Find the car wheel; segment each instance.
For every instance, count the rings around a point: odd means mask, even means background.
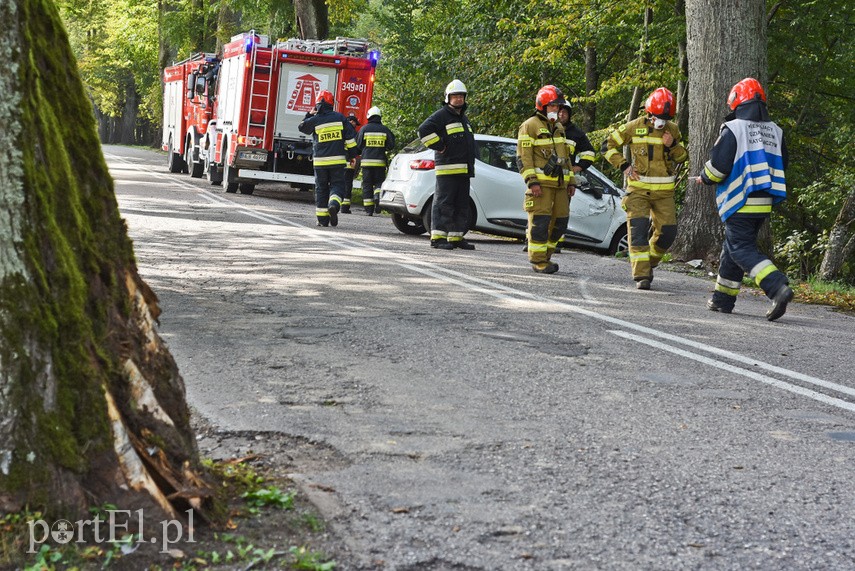
[[[255,189],[255,183],[240,183],[238,187],[241,194],[248,195],[252,195]]]
[[[622,224],[616,231],[612,238],[608,251],[608,255],[614,255],[619,252],[624,252],[628,251],[629,246],[627,238],[627,231],[626,224]]]
[[[392,213],[392,219],[393,223],[398,230],[403,233],[409,235],[421,235],[428,231],[422,222],[397,213]]]
[[[428,200],[423,209],[421,219],[426,232],[430,232],[432,228],[432,199]]]

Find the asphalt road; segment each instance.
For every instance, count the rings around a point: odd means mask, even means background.
[[[732,316],[704,309],[713,281],[678,272],[658,271],[651,292],[635,291],[626,261],[569,250],[556,257],[562,269],[551,277],[532,273],[519,243],[475,234],[476,252],[432,250],[426,238],[400,235],[387,216],[341,215],[339,228],[315,228],[312,196],[271,185],[250,196],[230,195],[202,180],[167,173],[163,154],[111,146],[104,148],[143,275],[162,300],[161,332],[180,365],[191,406],[223,430],[286,434],[335,453],[336,461],[308,463],[294,477],[322,508],[346,544],[334,555],[343,569],[855,569],[855,496],[852,491],[855,450],[855,318],[822,307],[793,304],[780,322],[766,322],[767,299],[743,292]]]

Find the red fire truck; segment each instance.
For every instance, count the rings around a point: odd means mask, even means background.
[[[314,105],[317,93],[325,88],[335,93],[335,109],[344,114],[354,113],[363,123],[371,103],[378,52],[369,50],[368,41],[346,38],[325,41],[293,39],[271,45],[265,36],[251,32],[233,37],[224,47],[222,58],[211,58],[209,54],[200,54],[165,70],[163,149],[167,151],[171,172],[183,170],[198,178],[205,174],[212,184],[223,184],[227,192],[252,193],[257,181],[281,181],[300,188],[309,188],[314,184],[311,137],[299,132],[296,127]]]

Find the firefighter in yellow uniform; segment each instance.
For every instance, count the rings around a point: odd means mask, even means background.
[[[610,134],[605,144],[605,159],[625,173],[627,184],[627,193],[623,199],[622,205],[627,214],[627,225],[632,275],[638,289],[649,290],[653,279],[653,270],[673,243],[677,233],[676,209],[674,198],[676,178],[676,165],[687,160],[687,152],[681,141],[681,134],[676,124],[670,120],[674,117],[675,105],[673,94],[667,88],[660,87],[649,96],[644,107],[648,114],[621,126]],[[627,164],[621,151],[625,145],[629,145],[632,161]]]
[[[564,127],[558,120],[559,107],[566,103],[561,90],[552,85],[546,85],[539,90],[536,97],[536,112],[519,127],[517,151],[518,167],[527,187],[525,194],[524,208],[528,215],[527,239],[529,260],[535,272],[549,274],[559,271],[558,265],[550,261],[559,241],[566,231],[569,219],[569,202],[575,191],[575,177],[572,170],[571,147],[565,137]]]

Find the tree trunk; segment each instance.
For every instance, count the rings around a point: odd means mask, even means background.
[[[737,3],[720,0],[686,0],[688,66],[689,72],[689,147],[690,163],[693,175],[700,172],[718,135],[723,115],[727,112],[726,101],[730,88],[741,79],[752,76],[765,83],[767,73],[765,0],[747,0]],[[671,251],[675,259],[702,259],[714,266],[718,258],[723,237],[723,228],[715,207],[714,189],[690,181],[679,220],[680,231]]]
[[[599,83],[599,77],[597,67],[597,51],[595,46],[588,44],[585,49],[585,96],[590,97],[596,93]],[[584,132],[590,132],[594,130],[596,123],[596,115],[597,105],[593,101],[582,105],[583,114],[583,118],[581,122],[581,127]]]
[[[329,25],[328,8],[325,0],[295,0],[294,4],[297,27],[301,39],[326,39],[329,32]]]
[[[847,197],[836,219],[829,236],[829,243],[819,271],[820,280],[833,281],[839,279],[842,268],[847,260],[852,260],[855,249],[855,234],[852,230],[855,225],[855,189]]]
[[[202,481],[183,385],[177,366],[153,326],[159,312],[155,296],[138,275],[131,243],[117,206],[110,177],[101,153],[91,105],[85,94],[70,47],[54,3],[49,0],[13,0],[0,3],[0,58],[0,129],[13,144],[0,148],[0,434],[0,510],[16,510],[25,505],[46,507],[49,515],[88,516],[87,506],[107,503],[144,510],[146,519],[173,518],[208,494]],[[167,498],[174,493],[189,500]]]

